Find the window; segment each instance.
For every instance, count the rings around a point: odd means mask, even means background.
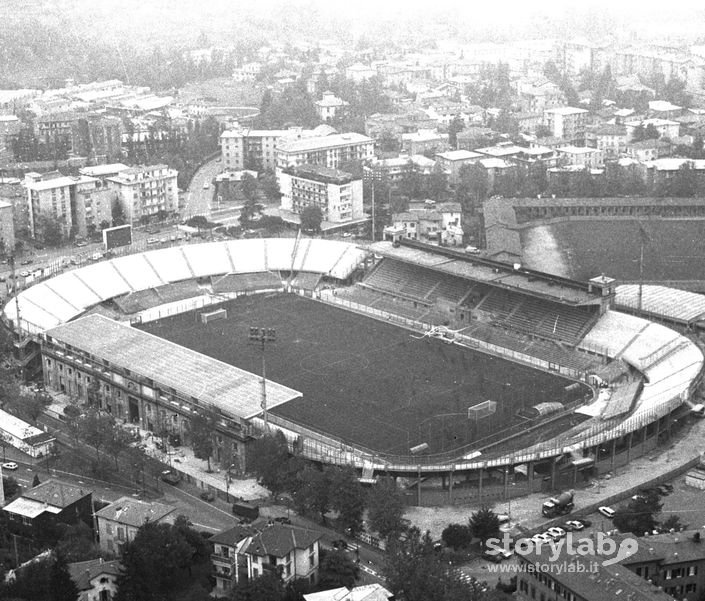
[[[693,576],[697,575],[697,565],[692,565],[687,568],[687,575],[689,576]]]

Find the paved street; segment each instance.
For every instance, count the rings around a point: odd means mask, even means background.
[[[185,219],[198,215],[209,217],[212,206],[216,201],[214,197],[215,193],[214,177],[222,170],[222,160],[218,158],[205,163],[194,175],[186,192],[185,207],[181,215]],[[203,187],[207,184],[207,188]]]

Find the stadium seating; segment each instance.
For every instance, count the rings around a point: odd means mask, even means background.
[[[163,303],[160,297],[153,288],[139,291],[120,297],[116,297],[113,301],[118,308],[124,313],[128,315],[134,314],[152,307],[157,306]]]
[[[450,276],[439,274],[440,281],[436,287],[432,290],[428,296],[429,300],[435,301],[440,298],[445,299],[453,304],[459,304],[471,289],[471,285],[468,281]]]
[[[235,274],[230,274],[223,277],[214,282],[212,290],[216,293],[233,293],[248,292],[260,290],[279,290],[284,288],[280,277],[269,272],[259,272],[257,273]]]
[[[294,288],[309,290],[315,290],[319,283],[321,278],[321,274],[308,272],[299,272],[290,280],[290,285]]]
[[[476,308],[492,316],[492,320],[501,321],[508,317],[518,306],[521,299],[517,298],[511,293],[501,289],[492,289],[489,293],[480,303]]]
[[[199,287],[197,281],[193,280],[186,280],[169,284],[155,288],[154,291],[161,301],[157,304],[164,304],[194,297],[205,293],[205,291]]]

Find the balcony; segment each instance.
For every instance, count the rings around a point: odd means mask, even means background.
[[[236,562],[236,554],[225,556],[227,555],[213,553],[210,557],[212,562],[219,564],[225,564],[232,567]]]

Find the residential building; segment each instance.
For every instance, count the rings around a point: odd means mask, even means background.
[[[581,146],[565,146],[555,150],[558,158],[558,162],[564,166],[573,166],[591,169],[601,167],[604,163],[604,152],[600,149]]]
[[[431,201],[427,201],[422,208],[416,208],[410,207],[409,211],[392,215],[392,224],[391,229],[401,233],[404,238],[435,244],[442,244],[450,246],[458,246],[463,244],[462,217],[462,210],[459,203],[443,203],[436,205]]]
[[[57,524],[75,524],[82,522],[92,529],[92,491],[54,478],[45,481],[32,488],[26,489],[18,498],[1,508],[6,514],[9,531],[14,533],[31,537],[36,536],[49,536],[56,531]]]
[[[348,589],[344,587],[311,593],[302,595],[305,601],[393,601],[394,595],[380,584],[375,583],[358,586]]]
[[[473,150],[480,147],[485,147],[493,144],[499,141],[502,135],[489,128],[472,126],[465,129],[457,133],[456,138],[456,145],[458,150]]]
[[[402,152],[409,154],[423,154],[430,153],[435,154],[449,149],[448,134],[442,133],[432,130],[420,130],[416,132],[402,134]]]
[[[529,81],[520,81],[518,87],[518,92],[519,100],[522,110],[531,113],[538,113],[542,114],[547,109],[563,106],[566,102],[563,93],[557,85],[544,78],[539,80]]]
[[[507,142],[488,147],[476,148],[475,152],[484,156],[506,160],[518,157],[525,152],[526,148],[515,145],[511,142]]]
[[[107,186],[115,192],[116,201],[122,209],[128,223],[146,222],[153,218],[157,218],[176,215],[179,207],[178,202],[177,171],[170,168],[166,165],[152,165],[135,167],[120,171],[117,175],[106,178]]]
[[[640,127],[645,128],[652,126],[659,134],[660,138],[665,138],[669,139],[676,138],[680,135],[680,123],[668,119],[653,118],[649,119],[627,121],[625,124],[629,138],[633,139],[635,130]]]
[[[13,115],[6,115],[0,114],[0,151],[5,148],[9,153],[10,155],[14,156],[14,146],[19,137],[22,126],[22,123],[19,118]]]
[[[520,112],[512,114],[512,118],[516,121],[520,132],[523,132],[533,134],[543,123],[543,112]]]
[[[119,555],[121,547],[126,543],[134,539],[140,527],[147,523],[174,523],[176,508],[172,506],[156,502],[147,502],[129,497],[121,497],[106,507],[96,512],[95,517],[101,551]]]
[[[43,238],[42,223],[42,215],[60,223],[65,238],[74,233],[85,237],[91,227],[97,228],[102,220],[111,221],[112,200],[115,196],[100,179],[86,176],[63,176],[59,171],[42,174],[31,172],[24,177],[27,195],[29,226],[30,235],[35,238]]]
[[[670,120],[675,118],[681,116],[684,110],[683,107],[679,106],[667,101],[661,100],[653,100],[648,102],[648,110],[649,114],[656,118]]]
[[[620,564],[604,565],[604,557],[586,553],[567,553],[568,545],[561,545],[557,550],[557,557],[551,554],[550,546],[546,544],[537,546],[526,554],[517,554],[520,568],[517,572],[517,589],[514,594],[519,601],[531,601],[564,599],[570,601],[612,601],[623,598],[633,601],[673,601],[673,597]],[[562,569],[546,570],[545,566],[560,565]]]
[[[0,115],[13,115],[25,107],[37,96],[41,94],[41,90],[27,89],[18,89],[16,90],[0,90]]]
[[[215,583],[213,594],[217,596],[227,596],[233,585],[247,579],[248,573],[248,563],[244,550],[257,532],[250,526],[239,524],[231,528],[216,534],[208,540],[212,547],[211,561]]]
[[[670,156],[672,145],[669,141],[660,139],[648,139],[635,142],[628,142],[625,147],[625,152],[626,156],[633,158],[641,162],[647,162]]]
[[[52,113],[38,117],[34,123],[35,130],[35,134],[39,143],[46,146],[50,155],[55,153],[58,158],[65,158],[65,155],[74,153],[74,133],[78,120],[78,116],[75,112],[69,111]]]
[[[370,159],[374,156],[374,140],[368,137],[357,133],[350,133],[311,137],[296,140],[288,139],[281,141],[277,149],[277,166],[279,170],[292,166],[298,166],[306,164],[314,164],[336,169],[349,162]]]
[[[273,570],[280,571],[282,579],[285,583],[295,580],[307,580],[310,584],[315,584],[318,576],[319,558],[319,540],[322,535],[317,531],[279,524],[271,524],[253,536],[243,551],[247,559],[248,578],[253,579],[259,577],[266,571]]]
[[[469,165],[484,157],[481,153],[465,150],[455,150],[436,154],[436,158],[437,162],[447,175],[449,184],[454,185],[458,184],[460,179],[460,170],[465,165]]]
[[[251,63],[246,63],[239,68],[234,69],[232,76],[235,81],[243,82],[248,81],[255,81],[261,72],[263,67],[261,63],[255,62],[249,62]]]
[[[335,96],[334,92],[327,91],[322,93],[322,98],[314,103],[316,107],[316,111],[318,116],[322,121],[327,122],[341,116],[345,110],[349,103]]]
[[[13,203],[0,200],[0,255],[4,255],[15,252],[15,235]]]
[[[571,107],[556,107],[544,110],[544,123],[550,131],[552,136],[560,138],[569,143],[578,145],[584,143],[585,139],[586,120],[588,113],[586,109]]]
[[[317,165],[303,165],[285,168],[279,172],[279,183],[282,196],[281,205],[282,210],[300,214],[306,206],[316,206],[320,208],[325,221],[336,223],[350,222],[364,217],[363,206],[363,191],[362,180],[342,171]]]
[[[628,137],[627,128],[622,125],[605,123],[588,128],[586,132],[586,145],[590,147],[595,148],[603,152],[605,159],[617,159],[626,148]]]
[[[121,573],[121,565],[119,560],[106,561],[100,558],[81,562],[69,563],[68,568],[69,573],[78,591],[77,601],[112,601],[117,592],[117,580]]]
[[[375,68],[358,63],[357,63],[345,69],[345,77],[352,80],[356,83],[359,83],[377,76],[377,71]]]
[[[0,201],[12,204],[13,220],[13,231],[15,235],[29,235],[29,205],[27,201],[27,192],[21,179],[12,177],[8,178],[0,178]]]

